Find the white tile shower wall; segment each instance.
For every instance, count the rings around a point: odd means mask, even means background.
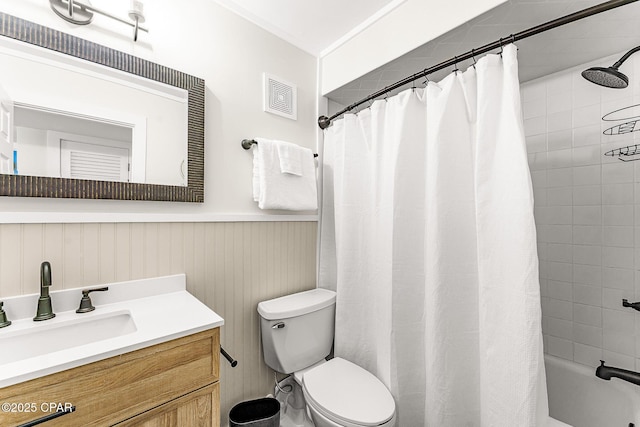
[[[640,156],[621,158],[604,155],[607,151],[640,144],[640,132],[606,132],[611,128],[640,119],[640,108],[621,110],[640,103],[640,55],[632,58],[620,68],[629,77],[630,87],[620,90],[601,88],[581,78],[581,71],[592,66],[608,66],[622,56],[623,52],[598,61],[550,75],[521,85],[526,140],[534,192],[539,254],[545,352],[583,364],[595,367],[601,358],[610,364],[640,371],[640,313],[622,306],[621,299],[640,300],[640,161]]]

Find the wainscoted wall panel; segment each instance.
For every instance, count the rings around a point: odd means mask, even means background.
[[[222,425],[226,425],[228,411],[236,402],[263,396],[273,391],[273,372],[263,363],[256,306],[259,301],[316,287],[316,222],[230,222],[226,223],[100,223],[70,224],[0,224],[0,298],[22,294],[37,293],[39,288],[39,265],[45,259],[52,264],[52,290],[85,286],[186,272],[188,290],[223,317],[226,321],[221,334],[221,343],[240,363],[233,369],[223,359],[221,363],[221,403]]]

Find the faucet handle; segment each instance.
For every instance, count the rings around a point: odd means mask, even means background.
[[[98,288],[82,290],[82,296],[79,307],[76,311],[76,313],[86,313],[95,310],[95,308],[92,304],[92,302],[89,296],[89,293],[99,291],[106,291],[110,288],[106,287],[101,287],[103,288]]]
[[[637,302],[629,303],[627,299],[623,299],[622,302],[622,306],[625,307],[633,308],[634,309],[640,311],[640,302]]]
[[[11,321],[8,320],[7,317],[6,313],[3,308],[3,305],[4,303],[0,301],[0,328],[6,327],[10,325],[11,325]]]

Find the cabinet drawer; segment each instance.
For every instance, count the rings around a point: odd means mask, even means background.
[[[218,427],[220,418],[219,411],[219,383],[215,383],[193,392],[118,424],[113,427]]]
[[[42,403],[70,403],[76,407],[76,411],[45,423],[47,427],[64,426],[94,426],[111,425],[127,419],[217,381],[219,377],[219,328],[217,328],[93,363],[12,386],[0,389],[0,401],[19,404],[33,404],[34,412],[0,413],[0,425],[9,426],[21,424],[49,414],[41,408]]]

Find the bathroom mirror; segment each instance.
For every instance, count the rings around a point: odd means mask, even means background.
[[[202,202],[204,198],[204,80],[4,13],[0,14],[0,77],[0,196],[142,200]]]

